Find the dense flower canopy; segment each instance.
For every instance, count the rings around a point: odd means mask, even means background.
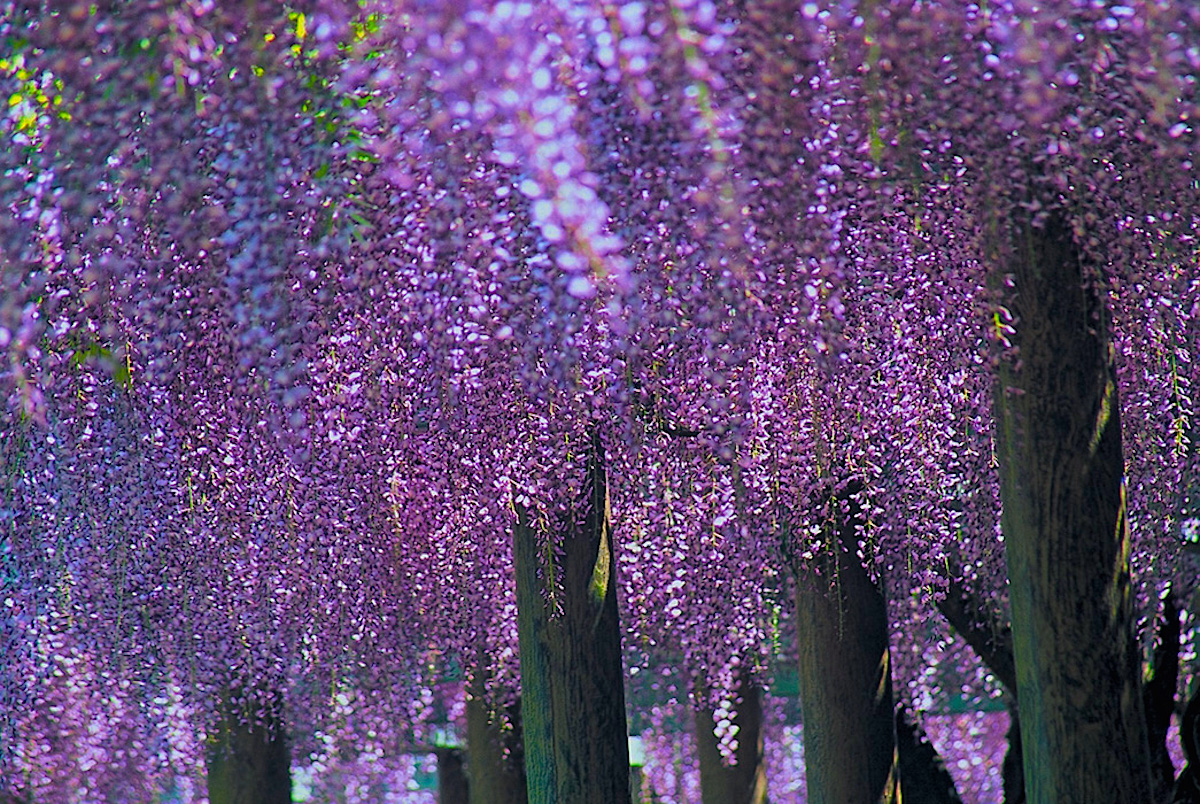
[[[990,419],[996,362],[1021,360],[1005,343],[1009,312],[999,304],[1005,232],[1020,215],[1066,220],[1112,313],[1138,568],[1147,589],[1180,572],[1178,521],[1195,514],[1194,402],[1200,323],[1195,152],[1200,11],[1184,3],[755,2],[316,2],[286,7],[192,1],[170,7],[133,0],[109,4],[4,4],[0,192],[0,322],[5,606],[0,646],[69,639],[110,674],[205,700],[230,683],[286,687],[317,702],[340,677],[376,691],[418,683],[430,647],[511,687],[517,682],[510,535],[517,508],[533,511],[551,550],[558,523],[576,514],[585,465],[601,443],[610,477],[630,646],[666,651],[731,694],[738,666],[761,666],[773,643],[788,564],[818,552],[830,490],[861,483],[863,558],[892,585],[899,633],[925,640],[905,619],[957,574],[1002,606],[1004,585]],[[14,648],[27,666],[3,675],[5,709],[32,695],[52,659]]]

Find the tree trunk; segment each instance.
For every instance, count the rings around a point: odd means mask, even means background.
[[[511,731],[503,729],[499,713],[493,710],[480,691],[468,696],[466,708],[469,789],[471,804],[526,804],[527,797],[521,729],[519,702],[512,705],[508,712],[512,725]]]
[[[584,518],[568,525],[554,552],[556,566],[539,554],[538,537],[524,510],[518,510],[514,547],[522,685],[522,717],[529,804],[630,804],[628,737],[625,713],[622,658],[609,501],[601,446],[594,439],[587,477],[588,500]],[[561,579],[561,588],[554,588],[556,573]]]
[[[1175,783],[1172,800],[1173,804],[1200,804],[1200,686],[1197,686],[1190,697],[1180,723],[1180,737],[1184,755],[1185,765]]]
[[[1143,691],[1155,787],[1154,794],[1156,801],[1169,801],[1175,778],[1174,769],[1167,746],[1167,741],[1171,715],[1174,710],[1179,667],[1180,629],[1179,609],[1173,592],[1163,597],[1163,605],[1151,665],[1151,673]]]
[[[734,757],[736,764],[726,764],[719,750],[718,740],[714,733],[714,714],[704,708],[697,708],[694,713],[702,800],[703,804],[765,804],[768,799],[763,755],[762,708],[761,688],[751,680],[743,679],[738,690],[739,701],[735,706],[733,723],[738,726],[737,738],[738,744]]]
[[[1023,756],[1021,745],[1019,706],[1015,700],[1008,703],[1010,725],[1007,733],[1008,747],[1002,766],[1002,776],[1005,804],[1025,804],[1027,800],[1025,786]]]
[[[463,753],[461,749],[455,748],[439,748],[436,753],[438,764],[437,776],[438,782],[438,804],[469,804],[468,780],[464,765]]]
[[[209,742],[207,769],[208,797],[210,804],[291,804],[290,754],[277,704],[261,702],[249,697],[236,704],[237,694],[228,695],[222,718]]]
[[[1053,217],[1039,229],[1026,220],[1016,223],[1015,249],[1005,262],[1014,282],[1005,301],[1015,318],[1015,365],[1008,355],[1001,364],[997,394],[997,444],[1003,505],[1002,526],[1006,542],[1027,798],[1035,804],[1108,801],[1147,802],[1151,800],[1150,758],[1140,684],[1140,663],[1134,637],[1119,404],[1105,312],[1095,290],[1086,286],[1080,256],[1066,223]]]
[[[851,547],[855,541],[853,516],[849,522],[835,522],[828,525],[829,550],[809,564],[797,567],[797,630],[800,642],[799,687],[803,716],[808,800],[811,804],[886,803],[900,802],[886,605],[882,589],[872,581]]]
[[[905,800],[925,804],[962,804],[953,780],[948,772],[942,759],[919,724],[909,719],[906,709],[902,705],[896,715],[897,752],[899,759],[900,776]]]

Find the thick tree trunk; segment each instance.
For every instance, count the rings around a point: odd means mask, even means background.
[[[1105,313],[1095,291],[1085,285],[1080,256],[1066,223],[1052,216],[1041,229],[1020,221],[1005,268],[1014,281],[1006,302],[1015,319],[1015,365],[1009,356],[1002,361],[997,392],[997,441],[1006,543],[1027,797],[1034,804],[1108,801],[1149,802],[1151,798],[1150,759],[1140,685],[1140,663],[1134,638],[1119,401]]]
[[[438,764],[437,778],[438,782],[438,804],[469,804],[468,779],[464,764],[463,750],[456,748],[439,748],[436,753]]]
[[[734,757],[736,764],[726,764],[720,752],[718,740],[714,732],[713,712],[698,707],[694,713],[700,775],[702,804],[765,804],[767,800],[766,776],[763,757],[762,696],[760,687],[751,680],[743,680],[739,687],[738,695],[740,700],[735,706],[733,723],[738,726],[737,738],[738,744]]]
[[[469,696],[466,704],[469,791],[471,804],[526,804],[527,796],[520,719],[520,703],[513,704],[508,713],[512,726],[510,730],[503,729],[499,713],[492,710],[480,692]]]
[[[554,553],[558,569],[539,553],[537,534],[523,511],[519,511],[514,540],[522,685],[522,717],[529,804],[630,804],[630,775],[622,661],[609,500],[601,447],[594,442],[587,478],[588,499],[584,518],[567,527]],[[556,575],[561,578],[561,588],[550,589]]]
[[[800,642],[799,687],[803,715],[808,799],[811,804],[886,803],[900,802],[886,605],[882,589],[872,581],[850,546],[855,542],[852,522],[829,527],[830,548],[816,566],[797,567],[797,630]]]
[[[208,797],[210,804],[291,804],[290,755],[277,705],[259,703],[250,699],[240,704],[228,703],[209,743],[207,770]]]

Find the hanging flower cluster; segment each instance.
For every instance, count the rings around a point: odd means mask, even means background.
[[[1,711],[39,703],[51,659],[33,648],[55,638],[96,665],[96,686],[126,680],[149,693],[171,683],[202,720],[229,684],[286,690],[298,718],[317,725],[335,695],[354,688],[365,715],[391,714],[401,737],[413,719],[400,703],[442,661],[511,690],[518,684],[511,537],[518,510],[528,513],[548,547],[579,507],[588,462],[603,461],[611,490],[630,661],[660,650],[708,679],[715,702],[732,700],[740,674],[761,672],[787,615],[789,566],[827,551],[834,505],[859,511],[858,555],[892,590],[898,640],[925,641],[921,621],[952,575],[1002,608],[1005,593],[991,424],[996,361],[1013,360],[999,255],[1014,214],[1066,220],[1111,317],[1139,576],[1146,588],[1178,574],[1178,522],[1195,515],[1195,391],[1200,376],[1195,157],[1200,14],[1187,4],[883,2],[311,2],[283,5],[129,2],[114,4],[16,2],[0,7],[0,96],[12,99],[0,117],[0,492]],[[919,662],[901,659],[900,672],[921,679]]]

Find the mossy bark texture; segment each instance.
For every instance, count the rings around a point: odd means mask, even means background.
[[[594,439],[587,473],[585,506],[551,546],[539,537],[524,511],[518,511],[514,543],[522,685],[522,717],[529,804],[630,804],[630,775],[622,661],[610,509],[602,447]]]
[[[1002,358],[996,397],[997,441],[1009,581],[1026,793],[1030,804],[1066,804],[1103,801],[1150,802],[1152,788],[1146,723],[1140,686],[1140,658],[1135,644],[1119,399],[1106,313],[1066,222],[1053,214],[1043,221],[1013,221],[1010,247],[1002,258],[1006,275],[1001,299],[1013,319],[1012,351]]]
[[[828,549],[797,570],[797,629],[799,641],[799,688],[803,714],[808,801],[812,804],[843,804],[850,802],[896,804],[900,802],[886,603],[881,586],[871,580],[852,546],[856,541],[853,516],[827,524]]]

